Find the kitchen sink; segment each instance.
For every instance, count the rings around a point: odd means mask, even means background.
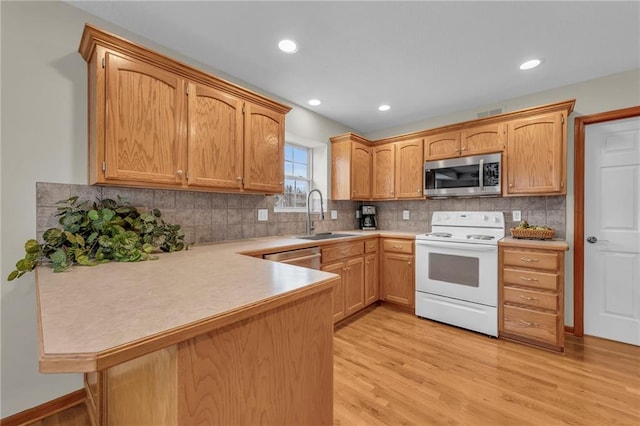
[[[354,235],[348,234],[332,233],[328,232],[330,233],[322,233],[310,235],[297,236],[296,238],[300,239],[313,240],[321,240],[337,238],[346,237],[350,237]]]

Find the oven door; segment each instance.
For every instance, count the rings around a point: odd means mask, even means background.
[[[496,307],[498,295],[497,262],[497,245],[490,245],[416,240],[416,291],[442,296],[489,306]]]

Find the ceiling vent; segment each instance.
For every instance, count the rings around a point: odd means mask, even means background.
[[[498,108],[498,109],[489,110],[487,111],[481,112],[477,114],[477,118],[483,118],[487,117],[501,114],[503,110],[502,108]]]

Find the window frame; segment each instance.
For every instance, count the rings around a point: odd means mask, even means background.
[[[274,206],[274,212],[307,212],[307,196],[313,185],[313,148],[292,142],[288,141],[285,141],[285,152],[288,145],[296,149],[300,149],[307,152],[307,160],[306,165],[308,173],[306,177],[286,174],[286,166],[287,160],[285,159],[283,163],[285,184],[283,189],[286,189],[286,180],[292,180],[303,181],[307,182],[307,191],[304,200],[304,206],[296,207],[284,207],[278,206],[279,198],[276,199]],[[284,193],[276,197],[285,197],[285,193]]]

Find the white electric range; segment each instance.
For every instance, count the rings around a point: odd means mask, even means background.
[[[502,212],[433,212],[431,233],[416,235],[416,315],[497,337],[498,333],[497,303],[498,299],[498,241],[505,236],[504,216]]]

